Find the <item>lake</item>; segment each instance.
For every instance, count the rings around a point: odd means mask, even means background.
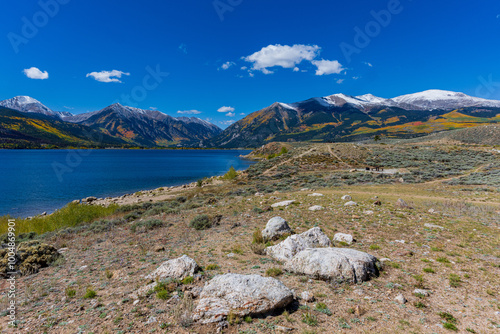
[[[232,166],[238,170],[245,169],[254,162],[238,157],[251,152],[247,150],[134,150],[104,149],[102,150],[0,150],[0,216],[9,214],[15,217],[25,217],[39,214],[44,211],[51,212],[66,205],[70,201],[90,196],[102,197],[117,196],[142,190],[147,190],[165,186],[174,186],[192,182],[204,177],[224,174]]]

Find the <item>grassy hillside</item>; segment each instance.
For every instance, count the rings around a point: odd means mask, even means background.
[[[88,147],[93,148],[115,146],[122,146],[125,144],[122,140],[114,138],[85,126],[65,122],[39,114],[29,113],[24,113],[5,108],[0,107],[0,148],[27,148],[60,147]]]

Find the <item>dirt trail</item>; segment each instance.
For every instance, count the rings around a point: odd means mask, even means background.
[[[439,179],[431,181],[426,182],[423,184],[429,184],[440,183],[444,182],[449,181],[463,177],[468,176],[479,171],[486,166],[488,165],[486,164],[487,165],[482,165],[476,168],[475,169],[464,174],[459,175],[452,177],[443,179]]]
[[[263,172],[263,175],[267,175],[270,172],[282,165],[290,162],[296,159],[300,158],[305,155],[312,152],[312,151],[316,149],[316,147],[314,147],[296,156],[293,156],[293,157],[278,164]]]

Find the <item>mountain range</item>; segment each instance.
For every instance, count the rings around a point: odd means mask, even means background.
[[[500,101],[483,99],[456,92],[440,90],[428,90],[419,93],[404,95],[388,99],[368,94],[357,96],[335,94],[323,97],[316,97],[293,103],[276,102],[265,108],[252,113],[223,130],[213,124],[196,117],[173,117],[156,110],[147,110],[124,106],[117,103],[100,110],[76,115],[66,112],[53,111],[35,99],[27,96],[19,96],[0,102],[0,137],[0,147],[36,147],[41,145],[106,147],[112,146],[131,147],[167,147],[176,146],[232,148],[241,147],[255,147],[274,141],[304,141],[325,142],[363,140],[379,136],[408,138],[443,131],[500,122]]]
[[[0,131],[6,128],[12,131],[14,122],[5,122],[6,115],[13,115],[7,111],[14,110],[20,112],[17,118],[20,122],[23,115],[26,119],[38,118],[44,115],[44,121],[53,123],[52,126],[56,128],[63,123],[71,134],[72,127],[77,125],[92,132],[102,133],[107,138],[114,138],[112,145],[108,141],[101,146],[133,146],[148,147],[184,145],[189,146],[198,146],[201,141],[214,137],[222,131],[219,127],[195,117],[181,117],[175,118],[156,110],[145,110],[126,106],[116,103],[101,110],[75,115],[67,112],[60,112],[51,110],[36,99],[26,96],[18,96],[11,99],[0,101],[0,106],[10,109],[0,110],[0,117],[4,118],[4,122],[0,122]],[[65,143],[65,137],[61,135],[57,141],[44,142],[48,144],[66,146],[70,144],[75,146],[75,138],[71,142]],[[85,146],[89,143],[81,142]],[[52,134],[57,131],[51,130]]]
[[[284,103],[276,102],[265,108],[250,114],[227,128],[220,134],[204,142],[204,145],[214,147],[256,147],[271,141],[308,141],[325,142],[363,140],[377,136],[398,137],[415,137],[435,132],[500,122],[500,101],[472,97],[462,93],[439,90],[428,90],[420,93],[404,95],[389,99],[379,97],[369,94],[358,96],[351,96],[343,94],[336,94],[324,97],[317,97],[294,103]]]

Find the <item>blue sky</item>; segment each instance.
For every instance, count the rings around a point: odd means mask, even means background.
[[[450,2],[414,0],[366,1],[356,0],[348,1],[216,0],[152,1],[109,0],[103,1],[52,0],[26,1],[3,2],[0,12],[0,51],[0,100],[19,95],[30,95],[54,110],[76,113],[98,110],[114,102],[146,109],[155,108],[173,116],[194,116],[207,119],[222,127],[276,101],[291,102],[340,92],[351,95],[370,93],[378,96],[389,97],[430,89],[452,90],[487,98],[500,99],[500,2],[491,0],[476,2],[465,0]]]

